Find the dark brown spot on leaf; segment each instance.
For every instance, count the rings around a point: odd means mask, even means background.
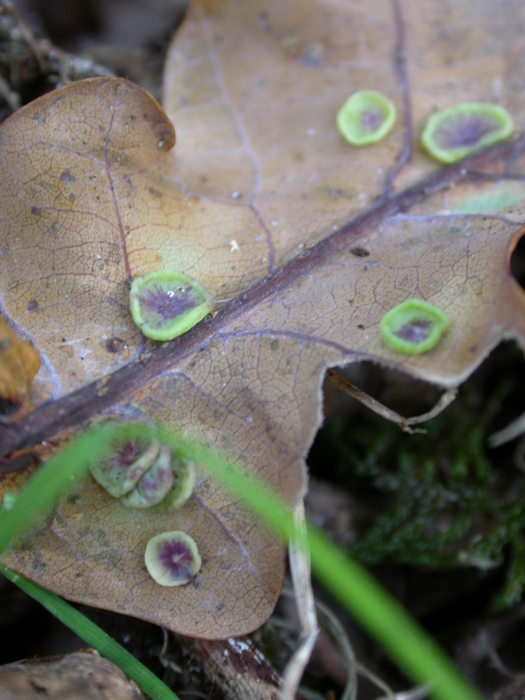
[[[370,254],[368,250],[362,247],[357,246],[350,249],[350,253],[355,256],[358,257],[366,257]]]
[[[62,172],[59,177],[60,181],[64,182],[64,183],[68,184],[76,182],[76,180],[70,169],[66,168]]]
[[[123,351],[126,347],[126,343],[123,339],[116,337],[107,340],[105,345],[108,352],[113,353],[119,353]]]

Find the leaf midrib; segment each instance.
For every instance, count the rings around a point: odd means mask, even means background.
[[[354,244],[367,231],[377,226],[388,217],[407,211],[448,186],[483,179],[484,173],[480,170],[499,161],[525,155],[525,135],[515,140],[502,142],[449,166],[442,168],[395,195],[377,200],[374,205],[336,231],[257,282],[245,291],[219,308],[210,320],[205,320],[181,337],[158,346],[125,366],[58,399],[42,403],[26,418],[14,424],[0,426],[0,455],[5,455],[16,449],[25,448],[50,438],[61,430],[81,425],[134,393],[144,385],[170,371],[217,340],[224,340],[226,336],[222,329],[236,325],[238,320],[306,274],[326,263],[331,257]],[[504,180],[507,176],[503,172],[497,179]]]

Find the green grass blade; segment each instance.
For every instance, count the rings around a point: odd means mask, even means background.
[[[94,623],[81,613],[61,598],[11,571],[0,564],[0,572],[27,594],[32,597],[81,638],[103,656],[116,664],[128,678],[132,679],[142,691],[154,700],[181,700],[164,683],[131,654]]]
[[[4,510],[0,511],[0,554],[6,549],[10,541],[18,532],[28,529],[35,518],[45,512],[56,503],[63,488],[74,480],[83,478],[87,473],[88,456],[102,453],[104,448],[109,442],[110,436],[97,442],[96,436],[91,432],[83,435],[52,458],[46,465],[35,472],[17,496],[9,511]]]

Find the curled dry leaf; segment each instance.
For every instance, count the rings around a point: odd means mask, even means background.
[[[38,353],[30,343],[22,340],[0,318],[0,398],[10,403],[21,404],[20,410],[16,412],[18,417],[29,408],[28,392],[30,384],[38,370],[40,366],[40,359]]]
[[[369,358],[446,388],[457,387],[504,337],[525,344],[525,294],[510,274],[509,259],[525,224],[525,142],[506,142],[443,170],[419,146],[419,131],[430,111],[463,101],[489,102],[498,83],[507,109],[518,125],[525,116],[525,91],[517,88],[525,72],[525,53],[519,49],[525,26],[525,6],[517,5],[508,17],[491,3],[465,2],[451,14],[443,2],[371,0],[364,14],[354,4],[296,0],[270,4],[261,0],[207,2],[196,0],[173,44],[166,67],[165,108],[178,129],[175,156],[173,127],[158,105],[140,89],[121,80],[98,79],[67,86],[17,112],[0,129],[1,254],[0,287],[4,312],[28,334],[44,361],[30,392],[36,410],[22,423],[0,428],[0,441],[5,451],[37,442],[105,414],[136,420],[147,417],[209,443],[249,469],[293,504],[305,489],[304,459],[321,419],[321,388],[325,369]],[[20,542],[5,558],[5,563],[68,598],[145,618],[183,634],[212,638],[243,634],[259,626],[271,612],[280,589],[284,559],[282,549],[251,516],[199,471],[192,497],[175,514],[159,505],[144,511],[124,508],[93,481],[67,495],[47,527]],[[128,302],[132,280],[158,269],[177,270],[198,281],[218,303],[212,314],[173,341],[161,345],[146,339],[131,319]],[[386,311],[413,297],[431,303],[451,321],[437,346],[424,355],[402,355],[384,344],[378,324]],[[337,132],[333,117],[350,92],[370,88],[393,97],[398,117],[389,137],[365,149],[350,149]],[[145,543],[160,532],[182,530],[196,542],[203,563],[198,575],[184,587],[160,588],[144,570]],[[26,312],[33,298],[39,313]]]
[[[43,697],[51,697],[55,700],[69,700],[73,697],[77,700],[142,700],[143,696],[135,684],[126,677],[118,666],[97,654],[88,652],[78,652],[57,658],[14,663],[0,666],[0,697],[4,700],[36,700]]]

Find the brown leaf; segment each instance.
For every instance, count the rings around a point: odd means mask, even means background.
[[[509,258],[525,224],[524,140],[501,144],[458,164],[442,169],[420,150],[416,136],[425,114],[461,99],[493,100],[495,90],[518,121],[525,108],[519,95],[502,88],[519,80],[525,57],[519,50],[525,11],[518,3],[508,17],[488,2],[449,7],[433,1],[400,3],[375,0],[362,13],[353,5],[305,0],[274,4],[196,2],[173,45],[166,69],[166,106],[177,127],[177,149],[170,151],[174,133],[160,108],[138,88],[123,81],[95,80],[68,86],[22,109],[2,126],[0,153],[3,228],[0,240],[0,282],[5,314],[23,328],[45,359],[31,390],[36,409],[24,422],[0,430],[4,451],[34,443],[103,414],[132,418],[145,415],[216,446],[293,502],[305,491],[304,458],[321,420],[321,385],[326,368],[369,358],[444,387],[456,387],[504,337],[524,342],[524,294],[509,272]],[[67,597],[149,619],[184,634],[213,638],[249,632],[270,614],[279,591],[283,567],[282,550],[254,520],[203,475],[185,508],[170,516],[161,510],[127,511],[91,482],[61,504],[50,526],[22,542],[5,561],[14,568]],[[163,267],[178,269],[199,281],[218,301],[213,315],[176,340],[159,346],[142,338],[128,311],[129,284],[134,277]],[[436,349],[419,356],[400,355],[384,345],[378,324],[385,312],[410,296],[429,301],[447,314],[451,324]],[[394,132],[375,146],[356,150],[343,141],[334,127],[335,113],[351,91],[368,88],[380,90],[396,102],[399,115]],[[188,531],[198,544],[204,565],[194,584],[161,590],[144,571],[143,554],[147,540],[161,530]],[[467,51],[458,48],[457,25],[473,40]],[[38,300],[38,314],[25,313],[30,299]],[[486,68],[489,49],[495,69]]]
[[[205,345],[182,353],[182,371],[169,367],[146,378],[148,370],[139,368],[152,349],[130,318],[128,303],[130,279],[156,266],[183,267],[218,295],[222,291],[224,262],[230,255],[229,237],[242,241],[243,211],[189,198],[167,179],[166,170],[174,155],[163,153],[174,143],[173,129],[156,103],[140,89],[123,81],[102,79],[78,83],[49,95],[17,113],[3,128],[5,181],[3,185],[8,236],[0,274],[5,284],[4,306],[11,319],[21,320],[45,361],[44,370],[35,382],[34,401],[72,397],[72,392],[125,364],[136,378],[121,384],[129,393],[121,415],[135,416],[140,412],[213,443],[237,459],[249,462],[248,444],[259,454],[252,468],[291,499],[302,489],[303,471],[298,455],[279,473],[279,455],[289,451],[284,441],[268,444],[262,439],[267,419],[257,406],[262,387],[244,391],[245,371],[231,363],[225,351],[215,347],[221,359],[209,370],[210,354]],[[16,547],[16,569],[32,568],[31,577],[70,598],[150,619],[183,633],[209,637],[227,636],[258,627],[274,608],[284,569],[283,548],[242,509],[202,477],[191,502],[173,515],[161,508],[143,512],[124,509],[93,483],[71,495],[60,508],[49,528]],[[192,583],[177,590],[159,587],[145,570],[144,551],[147,541],[159,532],[177,529],[190,533],[198,545],[204,568]],[[223,243],[206,254],[207,235],[198,240],[195,232],[207,230],[221,215],[224,219]],[[91,385],[99,400],[114,405],[116,396],[105,379]],[[255,269],[246,257],[246,264],[227,278],[229,285],[239,285],[242,276]],[[228,393],[245,392],[238,408],[228,408]],[[25,310],[31,298],[38,301],[38,312],[27,316]],[[181,349],[188,335],[179,342],[162,346]],[[229,221],[230,208],[241,215]],[[219,438],[216,421],[222,422]]]

